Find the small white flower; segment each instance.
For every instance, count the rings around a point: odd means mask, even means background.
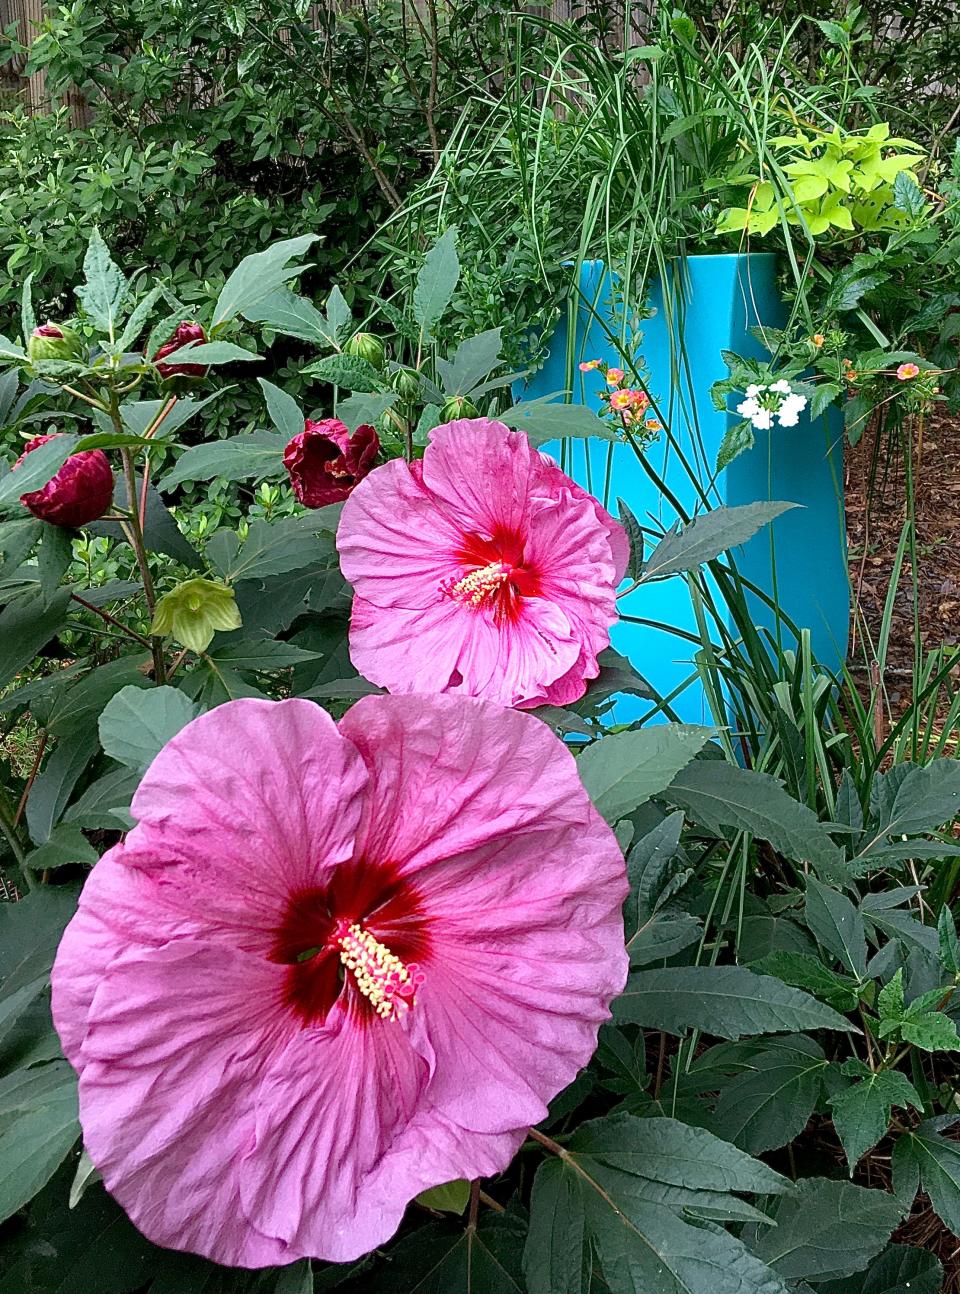
[[[781,426],[797,426],[800,412],[808,405],[806,397],[790,393],[782,402],[778,411],[778,417]]]
[[[799,416],[798,411],[791,409],[781,409],[778,416],[780,426],[785,427],[791,427],[798,425]]]
[[[753,383],[747,386],[745,391],[746,397],[754,398],[767,389],[767,387]]]
[[[749,397],[737,406],[737,412],[747,418],[754,418],[760,410],[760,405],[755,397]]]
[[[792,389],[789,383],[785,379],[781,379],[771,385],[770,390],[786,395],[790,394]]]
[[[771,411],[765,409],[761,409],[752,417],[752,422],[754,427],[761,430],[769,430],[772,426],[772,415]]]

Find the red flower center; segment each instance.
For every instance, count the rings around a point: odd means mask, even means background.
[[[498,531],[488,538],[474,532],[466,534],[456,555],[464,568],[463,575],[443,581],[440,591],[472,612],[490,610],[497,626],[505,621],[514,622],[520,617],[523,598],[538,596],[540,592],[537,574],[525,562],[523,538],[514,532]]]
[[[389,867],[361,862],[337,869],[329,886],[307,888],[291,894],[283,919],[275,932],[271,960],[287,966],[283,1003],[306,1025],[321,1024],[341,995],[362,1021],[398,1018],[415,1003],[416,992],[424,977],[419,965],[428,956],[430,943],[423,909],[415,888]]]

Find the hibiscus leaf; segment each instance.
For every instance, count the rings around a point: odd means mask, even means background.
[[[301,370],[303,375],[341,387],[353,392],[366,393],[378,393],[382,386],[381,376],[371,364],[359,357],[340,354],[335,354],[320,359]]]
[[[375,1289],[377,1294],[523,1294],[524,1288],[520,1265],[526,1226],[522,1212],[513,1204],[499,1215],[484,1208],[475,1228],[465,1228],[450,1221],[438,1221],[418,1230],[391,1248],[389,1262],[365,1288]]]
[[[852,1062],[860,1072],[859,1081],[830,1097],[834,1126],[845,1152],[851,1176],[860,1159],[879,1142],[888,1131],[892,1106],[912,1106],[918,1111],[922,1110],[922,1102],[917,1092],[905,1075],[895,1070],[871,1071],[859,1061]],[[843,1067],[847,1073],[849,1063]]]
[[[395,392],[386,393],[356,393],[343,400],[337,402],[336,414],[352,432],[362,424],[376,425],[387,411],[395,404],[399,397]]]
[[[732,765],[723,761],[700,759],[689,764],[679,772],[664,794],[665,799],[683,809],[691,820],[720,835],[727,828],[752,834],[768,841],[781,853],[795,861],[806,861],[828,871],[843,871],[843,855],[815,814],[805,805],[792,798],[772,776]]]
[[[251,362],[261,358],[257,353],[232,343],[220,340],[214,340],[207,342],[192,342],[177,349],[176,356],[176,364],[186,363],[213,366],[235,362]]]
[[[39,589],[13,600],[0,611],[0,689],[10,683],[33,658],[41,648],[64,628],[70,596],[69,590],[62,586],[48,600]]]
[[[302,525],[302,517],[286,517],[272,523],[257,519],[251,522],[246,540],[241,547],[235,531],[227,529],[219,530],[207,544],[206,557],[227,581],[262,579],[300,569],[306,566],[325,567],[330,554],[331,542],[320,538]]]
[[[805,918],[808,926],[822,947],[836,958],[858,981],[866,975],[867,949],[863,918],[850,900],[838,891],[822,884],[813,877],[809,877],[806,886]]]
[[[305,419],[300,407],[291,395],[265,379],[259,377],[258,382],[263,392],[268,413],[276,429],[288,440],[302,432],[304,428]]]
[[[644,547],[644,536],[639,523],[631,510],[622,498],[617,498],[619,519],[627,534],[630,546],[630,555],[625,576],[631,580],[636,580],[640,579],[643,567]]]
[[[688,764],[714,734],[711,728],[677,724],[663,724],[609,735],[586,748],[578,760],[579,774],[593,802],[608,822],[613,823],[668,787],[681,769]]]
[[[88,316],[113,340],[120,312],[128,292],[128,284],[119,268],[113,261],[109,251],[98,229],[94,228],[90,237],[83,265],[85,280],[84,285],[76,289],[76,295]]]
[[[212,329],[257,306],[268,296],[282,287],[287,281],[301,273],[308,266],[289,263],[298,259],[317,239],[317,235],[309,234],[273,244],[264,251],[245,257],[229,276],[219,295],[211,324]]]
[[[179,690],[165,685],[145,690],[132,687],[122,688],[103,709],[99,721],[100,740],[105,753],[128,767],[144,771],[167,742],[199,714],[199,709]]]
[[[934,1253],[916,1246],[893,1244],[874,1260],[863,1274],[816,1285],[817,1294],[940,1294],[943,1280],[943,1267]]]
[[[724,1082],[709,1125],[711,1129],[752,1154],[759,1154],[783,1146],[801,1133],[812,1115],[821,1093],[823,1078],[829,1067],[822,1050],[813,1039],[801,1035],[790,1039],[771,1039],[770,1045],[750,1053],[744,1071]]]
[[[755,502],[735,507],[718,507],[695,518],[681,530],[677,528],[667,532],[644,564],[642,575],[643,580],[659,579],[696,568],[745,542],[759,530],[784,512],[797,506],[791,502]]]
[[[0,1221],[4,1221],[36,1195],[53,1175],[71,1149],[80,1134],[77,1112],[77,1079],[68,1065],[57,1066],[57,1082],[43,1083],[35,1079],[32,1100],[21,1102],[11,1117],[5,1117],[0,1124]],[[3,1082],[9,1085],[10,1075]]]
[[[529,401],[521,401],[501,413],[499,419],[512,428],[526,433],[532,445],[536,446],[568,437],[601,439],[611,441],[617,439],[611,426],[585,405],[558,403],[552,395]]]
[[[440,318],[451,301],[460,276],[460,266],[456,248],[456,227],[449,227],[427,254],[423,265],[418,273],[413,296],[413,313],[423,335],[429,336],[433,326]]]
[[[284,472],[283,456],[288,440],[287,435],[264,431],[255,431],[220,440],[215,440],[188,448],[180,457],[172,469],[157,483],[161,491],[169,491],[185,481],[222,479],[237,480],[278,476]],[[302,418],[298,426],[298,432],[303,430]]]
[[[282,286],[243,310],[244,317],[251,322],[258,322],[274,332],[325,345],[336,345],[337,337],[324,317],[310,301]]]
[[[781,1277],[790,1280],[837,1278],[862,1270],[883,1247],[901,1217],[900,1205],[894,1196],[882,1190],[866,1189],[846,1181],[821,1178],[807,1178],[798,1182],[793,1193],[780,1197],[771,1215],[776,1224],[773,1228],[746,1227],[743,1233],[744,1240]]]
[[[461,342],[449,360],[438,357],[436,364],[444,396],[469,395],[500,363],[502,327],[497,327],[468,338]]]
[[[738,966],[685,966],[635,972],[629,977],[625,990],[613,1005],[614,1019],[679,1034],[694,1028],[719,1037],[735,1040],[745,1036],[822,1028],[858,1032],[844,1017],[814,998],[775,979]]]

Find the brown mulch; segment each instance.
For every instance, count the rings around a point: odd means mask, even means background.
[[[864,626],[874,643],[878,637],[894,561],[906,517],[906,494],[902,447],[888,443],[885,433],[877,444],[877,430],[870,429],[856,448],[847,450],[845,469],[846,509],[855,627],[851,660],[857,673],[868,673],[869,648],[864,639]],[[918,454],[916,499],[920,638],[924,653],[943,645],[955,649],[960,641],[960,420],[936,409],[927,419],[920,445],[918,429],[913,427],[915,458]],[[911,570],[907,552],[894,601],[890,645],[884,682],[893,707],[908,704],[914,656],[914,619]]]

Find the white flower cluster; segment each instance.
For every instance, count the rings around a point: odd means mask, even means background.
[[[782,427],[797,426],[800,412],[807,406],[807,397],[794,393],[788,381],[781,379],[769,385],[751,384],[746,387],[745,398],[737,407],[737,412],[749,419],[755,428],[763,430],[772,429],[774,416]]]

